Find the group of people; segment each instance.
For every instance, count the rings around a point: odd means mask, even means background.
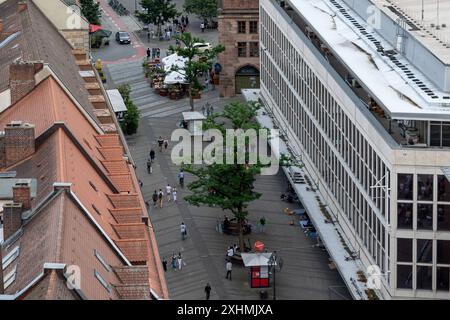
[[[153,204],[155,208],[159,205],[160,208],[163,208],[164,197],[164,193],[162,189],[159,189],[159,191],[155,190],[152,196]],[[175,204],[177,201],[177,192],[178,194],[177,188],[173,187],[169,184],[165,187],[166,200],[169,202],[173,201]]]
[[[214,113],[214,109],[212,105],[208,102],[206,104],[202,106],[202,114],[206,117],[208,117]]]
[[[183,258],[180,251],[177,256],[173,251],[173,253],[171,259],[171,265],[174,271],[179,270],[181,270],[183,266],[187,265],[186,264],[183,260]],[[163,257],[162,263],[164,271],[167,272],[168,268],[167,265],[168,263],[166,259],[164,258]]]
[[[160,136],[157,141],[160,153],[161,152],[164,152],[162,151],[167,150],[169,144],[168,140],[164,138],[161,136]]]

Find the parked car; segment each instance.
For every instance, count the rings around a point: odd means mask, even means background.
[[[201,52],[206,52],[212,49],[212,45],[209,43],[195,43],[193,46],[199,50]]]
[[[116,33],[116,41],[121,44],[131,44],[131,39],[128,33],[126,32],[120,31]]]

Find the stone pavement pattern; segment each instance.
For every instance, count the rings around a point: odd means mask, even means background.
[[[241,267],[233,266],[233,281],[225,280],[225,254],[228,246],[238,242],[237,237],[223,235],[216,230],[217,223],[225,214],[219,209],[190,206],[183,200],[183,196],[189,194],[189,190],[178,188],[178,203],[165,203],[163,209],[150,209],[149,214],[153,225],[161,256],[166,258],[169,264],[166,275],[170,299],[205,299],[204,288],[208,281],[212,287],[211,299],[233,299],[240,300],[259,299],[259,289],[251,289],[249,285],[248,271]],[[279,175],[258,177],[255,189],[263,194],[262,198],[251,204],[249,220],[254,226],[262,215],[266,218],[268,223],[265,233],[256,232],[247,237],[252,245],[257,239],[266,244],[266,248],[270,251],[276,250],[283,259],[284,263],[281,273],[277,272],[276,285],[278,299],[338,299],[342,297],[332,293],[331,288],[342,288],[344,285],[337,271],[328,269],[328,255],[314,243],[304,235],[298,225],[297,218],[284,214],[283,209],[289,205],[280,201],[280,194],[286,190],[287,184],[286,179],[280,171]],[[157,151],[156,141],[159,135],[169,139],[181,117],[181,112],[189,110],[187,99],[175,101],[155,94],[143,73],[141,59],[132,59],[127,62],[107,65],[108,87],[113,88],[122,84],[130,84],[132,90],[131,97],[140,110],[141,115],[140,126],[137,134],[127,138],[133,158],[137,165],[137,173],[143,184],[143,193],[146,201],[151,202],[151,196],[154,190],[164,189],[167,184],[178,187],[177,176],[179,169],[170,159],[171,144],[168,151],[161,154]],[[211,103],[217,112],[226,104],[232,101],[240,101],[239,97],[232,99],[219,99],[218,91],[210,91],[202,94],[202,99],[196,102],[197,111],[207,102]],[[182,253],[186,266],[181,270],[174,271],[170,266],[170,259],[173,253],[177,254]],[[152,174],[147,174],[146,162],[151,147],[157,152]],[[184,221],[188,229],[188,236],[186,240],[181,240],[179,225]],[[189,175],[186,179],[186,184],[193,180]],[[289,224],[294,218],[296,226]],[[343,289],[345,297],[349,297],[348,293]],[[273,288],[268,288],[271,296]]]

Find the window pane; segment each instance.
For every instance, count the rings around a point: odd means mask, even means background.
[[[397,207],[398,213],[398,220],[397,224],[399,229],[412,229],[412,222],[413,204],[410,204],[398,203],[398,209]]]
[[[401,200],[412,200],[413,198],[413,175],[411,174],[398,174],[398,199]]]
[[[437,243],[437,263],[440,264],[450,264],[450,241],[446,240],[438,240]]]
[[[437,290],[449,291],[449,278],[450,268],[446,267],[437,267],[437,286],[436,284]]]
[[[438,201],[441,201],[450,202],[450,183],[445,176],[441,175],[439,175],[438,178]]]
[[[238,42],[238,57],[246,57],[247,55],[247,43],[245,42]]]
[[[433,205],[431,204],[418,204],[417,209],[417,229],[428,230],[432,230],[433,228]]]
[[[249,33],[258,33],[258,21],[250,21],[249,24]]]
[[[421,289],[430,290],[432,289],[432,267],[426,266],[417,266],[417,289]]]
[[[449,147],[450,145],[450,126],[447,124],[449,123],[443,123],[442,130],[442,146],[445,147]]]
[[[238,21],[238,33],[246,33],[246,22],[244,21]]]
[[[450,205],[438,205],[438,209],[437,216],[438,219],[437,224],[437,229],[439,230],[443,230],[447,231],[450,230]]]
[[[417,242],[417,262],[427,263],[431,263],[432,261],[432,240],[418,239]]]
[[[418,196],[418,200],[432,201],[433,199],[433,175],[418,175],[417,178],[418,190],[417,188]]]
[[[406,239],[398,238],[397,241],[397,261],[400,262],[412,262],[412,239]]]
[[[398,265],[397,266],[397,288],[410,289],[412,288],[412,266]]]
[[[430,145],[440,147],[441,145],[441,128],[440,124],[438,125],[431,125],[430,128]]]

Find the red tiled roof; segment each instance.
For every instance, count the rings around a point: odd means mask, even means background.
[[[121,224],[115,225],[113,226],[120,239],[146,239],[145,234],[146,230],[145,229],[145,225],[142,223],[137,223],[135,224]]]
[[[139,207],[135,207],[137,208],[116,209],[110,209],[110,212],[118,224],[138,223],[142,221],[141,216],[142,209]]]
[[[146,239],[135,239],[129,240],[122,239],[118,240],[115,240],[116,243],[121,250],[129,260],[129,261],[133,263],[140,264],[147,262],[148,258],[148,243]]]

